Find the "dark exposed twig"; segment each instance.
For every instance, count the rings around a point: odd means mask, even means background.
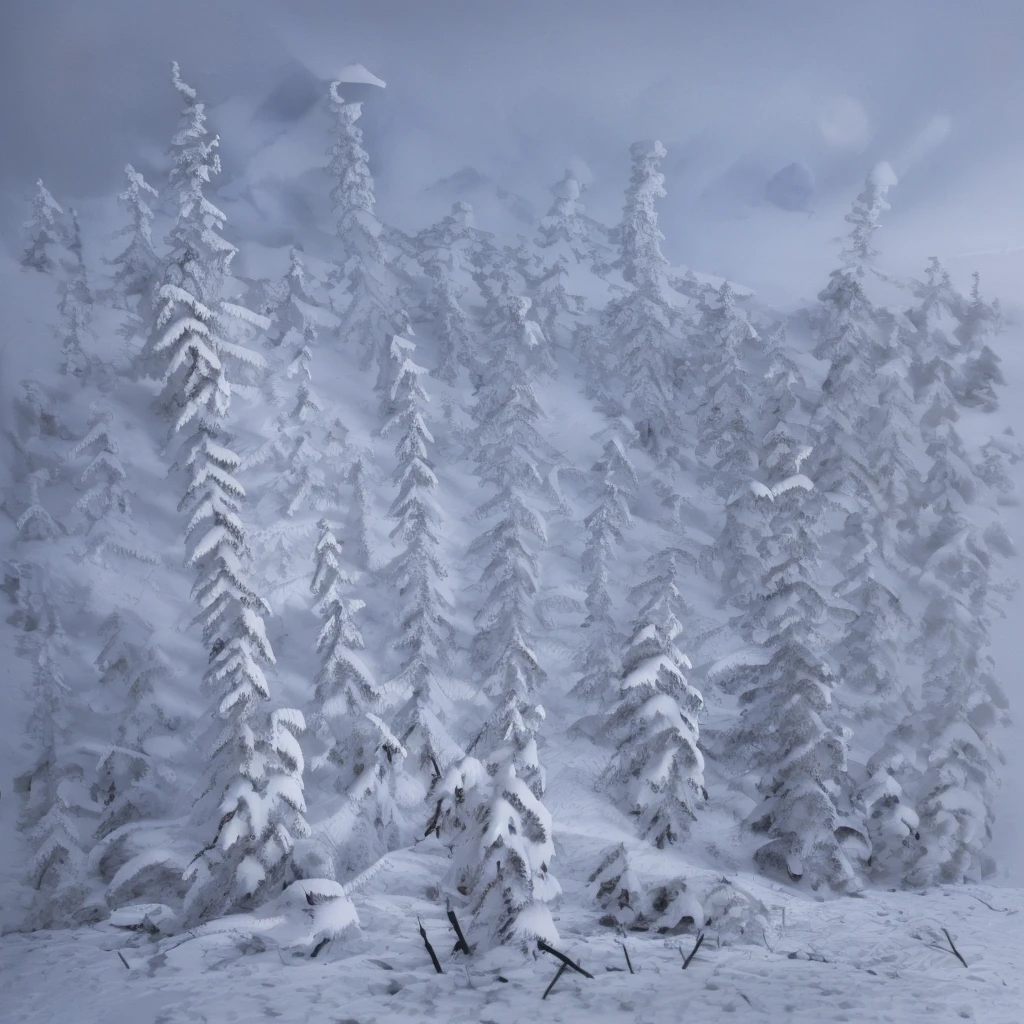
[[[689,955],[685,957],[681,968],[685,971],[693,959],[701,945],[705,936],[705,932],[701,931],[698,936],[694,946]]]
[[[634,970],[632,966],[628,950],[624,942],[620,942],[624,952],[625,958],[630,974],[635,974]]]
[[[124,966],[125,966],[126,970],[130,970],[130,967],[127,961],[120,951],[117,951],[117,954]]]
[[[467,956],[471,955],[471,950],[466,940],[456,915],[449,902],[446,907],[447,916],[457,936],[457,940],[453,952],[463,951]]]
[[[418,917],[419,932],[423,940],[426,949],[434,966],[436,973],[443,974],[443,970],[434,950],[428,938],[424,927],[421,920]]]
[[[329,942],[329,938],[325,937],[319,941],[310,954],[311,958],[315,958]]]
[[[546,998],[566,969],[567,964],[561,963],[556,973],[556,974],[543,993],[542,1000]]]
[[[947,929],[943,927],[942,930],[946,937],[952,951],[957,958],[965,968],[969,967],[967,963],[956,947]]]
[[[554,956],[561,961],[567,966],[586,977],[593,980],[593,975],[585,970],[566,955],[557,950],[552,947],[542,939],[538,939],[538,948],[542,951],[547,952]]]

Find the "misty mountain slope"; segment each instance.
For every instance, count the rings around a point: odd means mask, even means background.
[[[982,285],[962,294],[934,262],[913,282],[884,275],[874,247],[894,176],[883,164],[869,172],[814,301],[785,317],[744,286],[670,265],[660,249],[661,143],[634,143],[621,221],[609,227],[586,215],[573,173],[554,184],[548,213],[526,226],[524,210],[472,211],[465,188],[500,195],[489,180],[462,180],[443,219],[399,232],[377,206],[356,104],[333,82],[326,106],[305,106],[303,78],[278,116],[247,100],[206,111],[175,65],[173,81],[184,108],[159,202],[128,169],[125,198],[55,215],[40,190],[24,267],[3,269],[17,300],[17,384],[5,369],[2,641],[12,712],[3,728],[3,924],[10,963],[41,955],[35,971],[89,972],[78,1020],[112,1013],[101,955],[123,952],[134,1013],[160,1009],[160,1020],[243,1012],[299,1017],[309,1006],[351,1019],[518,1018],[537,992],[543,940],[579,958],[595,979],[561,977],[548,1003],[555,1015],[659,1020],[684,998],[699,1021],[737,1010],[807,1019],[1010,1019],[1019,954],[1014,892],[987,885],[1014,854],[991,835],[1006,706],[990,625],[1013,595],[1019,444],[1007,433],[1020,368],[997,357],[1020,335]],[[24,1019],[62,1019],[57,1005],[12,987]],[[223,181],[212,135],[238,125],[240,143]],[[474,950],[448,954],[445,906],[456,909]],[[447,973],[433,975],[415,930],[421,918]],[[957,976],[941,930],[948,927],[970,966]],[[984,941],[994,913],[1010,928],[997,951]],[[127,215],[134,248],[110,262]],[[672,974],[701,934],[707,939],[686,974]],[[624,940],[642,976],[621,970]]]

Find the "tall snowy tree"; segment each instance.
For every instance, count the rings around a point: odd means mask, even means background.
[[[590,375],[601,377],[606,373],[605,355],[619,374],[627,406],[637,430],[640,445],[656,457],[670,457],[687,447],[682,417],[678,414],[679,399],[674,386],[683,356],[680,340],[683,328],[680,312],[666,300],[665,276],[666,260],[659,247],[663,237],[658,227],[655,200],[665,195],[660,164],[667,153],[660,142],[636,142],[631,148],[633,166],[618,234],[620,253],[617,263],[629,288],[625,295],[610,302],[602,313],[595,350],[581,353],[590,365]]]
[[[527,367],[539,338],[527,320],[528,300],[515,297],[508,303],[509,328],[500,332],[506,341],[496,348],[490,371],[479,394],[474,414],[477,423],[476,456],[479,477],[494,492],[477,510],[478,518],[498,517],[496,522],[470,544],[470,555],[484,554],[489,560],[481,579],[488,595],[476,617],[479,627],[474,643],[475,659],[491,692],[498,694],[498,703],[475,744],[496,763],[512,760],[519,776],[539,797],[544,791],[544,778],[537,754],[536,733],[544,713],[535,698],[545,675],[534,651],[534,613],[539,571],[538,553],[547,539],[544,521],[536,506],[545,482],[539,463],[545,446],[536,425],[542,414]]]
[[[410,756],[407,765],[420,779],[426,791],[459,752],[442,721],[449,702],[440,688],[439,678],[450,663],[455,631],[449,617],[454,610],[444,581],[447,576],[439,555],[441,512],[435,496],[439,486],[428,450],[434,441],[424,415],[429,399],[419,378],[427,371],[413,361],[415,346],[409,339],[394,337],[391,355],[396,364],[391,398],[396,411],[383,434],[397,433],[395,482],[398,492],[388,513],[395,524],[390,537],[404,546],[386,569],[387,580],[402,601],[397,622],[400,634],[392,646],[403,654],[402,665],[390,684],[409,696],[394,718],[393,729]]]
[[[178,212],[169,239],[171,250],[158,290],[154,330],[143,356],[151,373],[163,382],[165,396],[177,411],[172,432],[193,431],[182,445],[177,464],[189,477],[178,509],[186,514],[186,565],[197,574],[193,592],[209,662],[202,682],[213,703],[206,782],[196,808],[198,823],[218,822],[212,840],[201,849],[187,869],[186,919],[195,923],[258,904],[285,885],[294,838],[308,833],[302,790],[303,757],[294,733],[305,727],[301,713],[284,708],[265,714],[259,706],[271,696],[262,665],[275,663],[263,620],[270,608],[248,581],[246,531],[240,514],[246,491],[234,475],[241,460],[229,447],[225,429],[232,388],[226,366],[259,367],[263,360],[238,340],[228,340],[232,321],[267,326],[263,319],[225,300],[225,284],[235,249],[221,234],[226,217],[204,194],[205,186],[220,169],[217,138],[209,139],[204,108],[193,89],[181,80],[177,63],[172,65],[172,82],[186,105],[172,145],[173,166],[169,184]]]
[[[727,736],[727,748],[752,774],[759,801],[748,819],[752,830],[769,838],[754,854],[760,870],[808,881],[814,889],[824,883],[838,891],[857,886],[856,874],[840,838],[849,833],[863,835],[864,826],[840,814],[849,735],[837,721],[833,695],[838,683],[824,655],[830,639],[832,610],[821,583],[821,541],[824,508],[821,496],[800,469],[809,452],[793,418],[792,371],[777,362],[765,381],[764,420],[769,429],[763,441],[760,462],[771,513],[757,550],[765,569],[756,595],[746,608],[742,632],[761,648],[761,655],[735,667],[728,688],[739,694],[740,717]]]
[[[345,343],[357,347],[364,370],[376,362],[381,379],[377,389],[384,391],[388,383],[385,379],[389,358],[390,339],[408,325],[397,299],[397,288],[384,243],[382,226],[375,213],[374,185],[368,162],[369,158],[362,145],[362,132],[357,123],[361,113],[361,103],[345,101],[338,91],[342,82],[332,82],[329,92],[329,105],[333,119],[329,171],[334,183],[331,194],[340,246],[337,283],[339,294],[335,308],[340,318],[339,335]]]
[[[67,232],[63,219],[63,211],[43,184],[42,179],[36,182],[36,189],[32,203],[31,216],[24,226],[26,234],[26,247],[21,256],[21,266],[45,273],[51,273],[58,267],[49,250],[52,245],[62,246],[65,242]]]

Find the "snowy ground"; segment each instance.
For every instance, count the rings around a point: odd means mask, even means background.
[[[680,952],[692,949],[693,936],[659,937],[630,934],[625,939],[636,974],[628,974],[618,936],[587,921],[558,921],[565,950],[594,975],[593,981],[566,971],[541,1007],[543,991],[556,974],[558,963],[543,953],[534,962],[501,950],[476,959],[449,953],[452,936],[438,903],[410,894],[434,869],[429,853],[418,875],[409,854],[403,855],[401,893],[387,891],[399,873],[379,875],[357,901],[364,929],[327,948],[317,959],[285,960],[277,950],[244,955],[228,939],[166,940],[160,943],[107,926],[84,931],[11,935],[0,940],[0,997],[6,1021],[54,1024],[153,1024],[277,1020],[285,1024],[373,1024],[377,1022],[462,1021],[486,1024],[520,1024],[534,1014],[549,1022],[636,1022],[764,1020],[811,1024],[973,1020],[986,1024],[1019,1024],[1024,993],[1024,890],[961,886],[927,894],[871,892],[863,898],[812,902],[744,880],[773,910],[769,946],[718,946],[711,932],[685,973]],[[445,973],[435,974],[416,931],[419,915],[438,950]],[[964,967],[949,949],[942,928],[947,928],[968,966]]]

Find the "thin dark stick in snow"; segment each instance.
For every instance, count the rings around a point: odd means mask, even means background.
[[[449,903],[446,909],[448,918],[457,936],[457,940],[453,952],[462,951],[468,956],[471,952],[455,913],[451,908]]]
[[[325,937],[319,941],[310,954],[311,958],[315,958],[329,942],[329,939]]]
[[[631,962],[629,955],[628,950],[624,942],[619,942],[623,949],[626,961],[630,975],[635,973],[633,968]]]
[[[542,951],[549,953],[557,958],[570,968],[588,978],[593,980],[593,975],[588,972],[574,962],[566,955],[557,950],[552,947],[542,939],[538,939],[538,948]]]
[[[701,945],[705,936],[705,934],[702,930],[698,935],[695,945],[689,955],[685,957],[681,968],[685,971],[693,959]]]
[[[436,973],[440,974],[444,973],[436,954],[428,938],[424,927],[421,920],[418,917],[419,932],[423,940],[424,944],[434,966]]]
[[[942,930],[946,937],[953,953],[958,958],[966,969],[968,965],[956,947],[947,929],[943,927]]]
[[[543,993],[542,1000],[546,998],[566,969],[566,964],[562,963],[557,970],[556,974]]]
[[[127,961],[120,951],[117,951],[117,954],[127,970],[130,970],[130,967]]]

